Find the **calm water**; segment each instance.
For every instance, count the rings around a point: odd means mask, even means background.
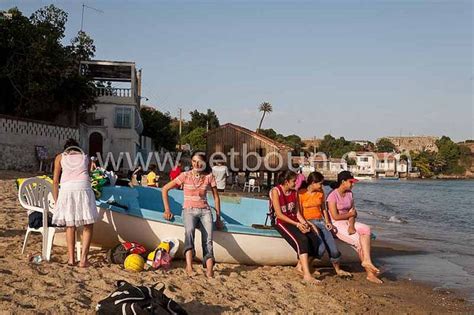
[[[353,190],[359,214],[358,220],[371,225],[379,240],[408,245],[423,252],[419,254],[404,256],[382,257],[376,260],[385,266],[392,272],[406,278],[434,283],[440,288],[449,289],[457,289],[466,292],[470,300],[474,302],[474,181],[401,181],[378,180],[358,183]]]

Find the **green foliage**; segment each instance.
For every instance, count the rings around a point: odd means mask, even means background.
[[[297,155],[299,155],[304,144],[299,136],[298,136],[294,134],[286,136],[283,135],[276,132],[275,130],[271,129],[259,129],[258,132],[259,133],[271,139],[281,143],[287,145],[292,148],[293,148],[293,153]]]
[[[177,142],[178,136],[176,131],[171,127],[171,123],[172,119],[169,113],[163,113],[153,108],[149,107],[142,107],[140,111],[144,126],[143,135],[152,138],[156,148],[164,148],[168,150],[175,150]]]
[[[422,177],[427,178],[434,176],[434,173],[431,166],[434,160],[435,156],[433,153],[427,151],[419,152],[415,152],[411,151],[410,154],[412,158],[412,166],[418,168],[420,172]]]
[[[348,141],[343,137],[337,139],[330,135],[325,135],[319,147],[319,151],[324,153],[329,156],[335,158],[341,158],[345,154],[352,151],[361,151],[364,149],[361,145]]]
[[[189,143],[191,146],[192,150],[206,150],[206,140],[205,136],[206,132],[206,129],[202,127],[198,127],[193,130],[185,136],[183,137],[182,142],[183,143]]]
[[[461,146],[453,142],[449,137],[443,136],[435,142],[438,148],[438,152],[436,157],[436,161],[442,161],[443,165],[439,168],[435,168],[435,172],[436,171],[440,173],[451,174],[461,174],[465,172],[465,168],[459,164],[459,159],[460,161],[462,151]]]
[[[53,5],[49,5],[34,12],[30,18],[25,17],[16,7],[7,11],[12,15],[11,19],[0,19],[0,84],[2,88],[0,92],[0,113],[53,121],[59,114],[82,112],[94,104],[94,85],[79,74],[78,65],[81,59],[89,59],[94,56],[95,48],[92,40],[84,33],[80,33],[69,46],[63,46],[61,41],[64,37],[65,26],[67,19],[67,13]]]
[[[382,138],[377,141],[376,146],[377,152],[394,152],[395,150],[395,146],[389,139],[385,138]]]
[[[209,130],[217,128],[220,126],[219,120],[215,112],[208,108],[207,113],[201,113],[196,110],[190,112],[191,117],[191,121],[188,123],[186,127],[188,132],[190,132],[199,127],[206,129],[208,126]]]
[[[257,130],[257,131],[260,130],[265,116],[267,113],[271,113],[273,110],[272,105],[268,102],[263,102],[263,103],[259,105],[259,111],[262,112],[262,116],[258,127]]]
[[[472,157],[469,148],[454,143],[449,137],[444,136],[435,142],[438,148],[438,153],[426,151],[417,153],[415,152],[410,152],[412,158],[413,166],[418,167],[423,177],[429,177],[440,174],[454,175],[461,175],[465,173],[466,169],[472,165]]]

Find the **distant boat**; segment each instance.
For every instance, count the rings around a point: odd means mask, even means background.
[[[377,178],[380,180],[399,180],[399,177],[389,176],[391,177],[384,176],[382,177]]]
[[[180,242],[184,242],[184,229],[181,216],[183,197],[183,191],[174,189],[169,192],[171,210],[174,215],[174,221],[166,221],[163,217],[163,207],[161,190],[157,188],[137,187],[109,187],[105,186],[97,203],[101,221],[95,223],[92,244],[105,248],[110,248],[122,241],[134,241],[140,243],[150,250],[154,249],[163,238],[170,237],[178,238]],[[263,226],[268,208],[268,200],[221,195],[222,218],[225,223],[224,231],[214,231],[214,254],[217,262],[253,265],[294,265],[297,261],[296,253],[275,229]],[[344,262],[358,261],[356,250],[341,241],[337,240],[338,247],[342,255]],[[196,256],[202,260],[201,238],[200,231],[196,230]],[[184,257],[181,245],[177,257]],[[326,255],[323,264],[329,264]],[[213,206],[212,198],[209,198],[210,205]]]
[[[354,178],[360,181],[372,181],[374,178],[371,176],[354,176]]]

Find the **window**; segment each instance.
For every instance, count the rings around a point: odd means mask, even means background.
[[[115,127],[118,128],[131,128],[132,116],[132,108],[124,107],[117,107],[115,110]]]
[[[360,161],[363,162],[368,162],[368,157],[360,157]]]

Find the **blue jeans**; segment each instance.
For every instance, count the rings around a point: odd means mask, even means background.
[[[213,232],[213,222],[212,213],[210,208],[187,208],[182,210],[182,215],[185,231],[185,236],[184,253],[192,249],[193,257],[195,256],[194,241],[196,227],[201,231],[201,235],[203,255],[203,266],[205,267],[208,259],[214,259],[213,248],[213,240],[212,236]]]
[[[326,249],[328,253],[331,262],[337,262],[341,259],[341,254],[338,249],[331,231],[327,230],[325,224],[326,226],[324,219],[314,219],[309,221],[314,224],[318,228],[320,232],[318,236],[320,242],[324,246],[320,246],[318,250],[318,255],[321,256],[324,254],[324,249]],[[322,253],[319,251],[323,251]]]

